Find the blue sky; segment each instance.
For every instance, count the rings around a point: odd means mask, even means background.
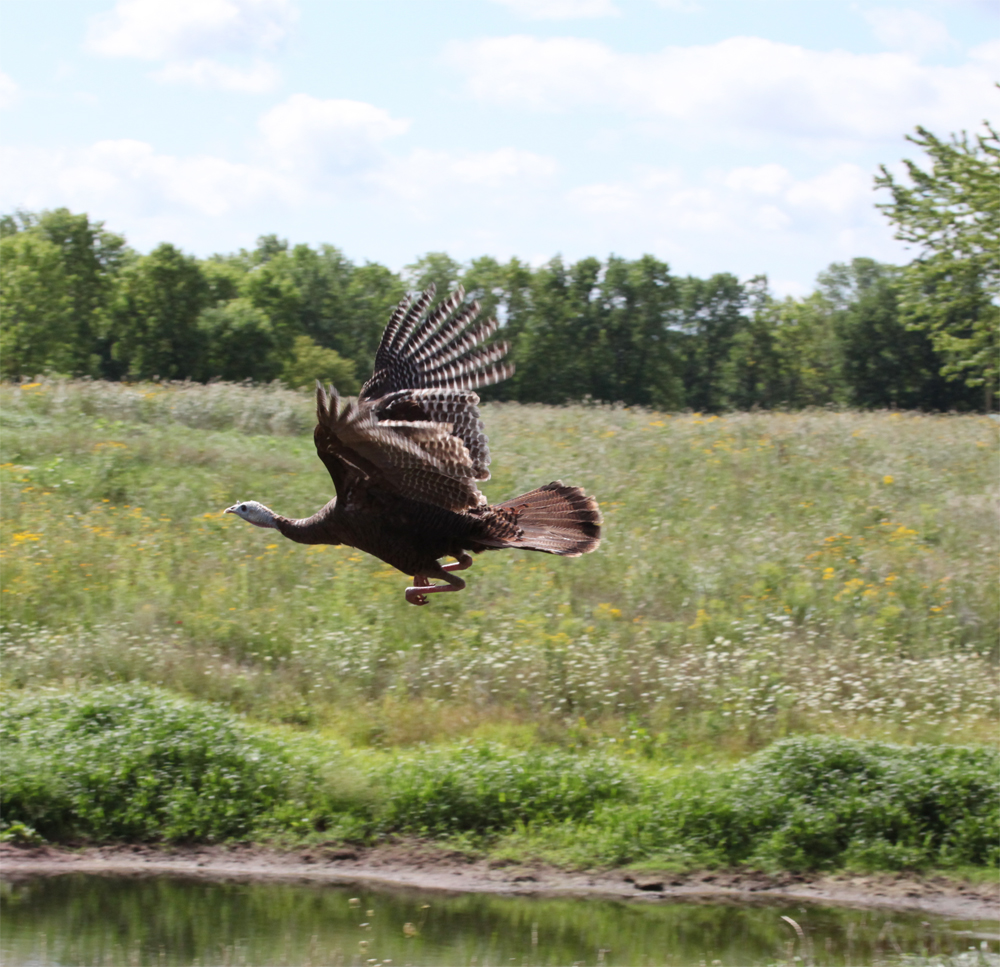
[[[65,206],[103,220],[143,252],[166,239],[199,256],[251,246],[259,234],[275,232],[296,242],[333,242],[355,261],[376,260],[397,269],[428,251],[445,251],[462,261],[484,254],[529,260],[652,253],[682,273],[767,273],[778,293],[805,294],[828,263],[861,255],[903,263],[909,256],[875,208],[871,181],[878,165],[921,154],[902,137],[919,123],[942,135],[1000,118],[1000,4],[967,0],[916,0],[908,3],[811,0],[114,0],[0,0],[0,210]]]

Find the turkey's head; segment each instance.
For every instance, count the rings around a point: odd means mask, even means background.
[[[224,513],[232,513],[256,526],[266,528],[276,528],[275,515],[271,510],[259,502],[251,500],[241,502],[225,509]]]

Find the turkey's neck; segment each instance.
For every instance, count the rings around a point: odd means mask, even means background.
[[[275,517],[275,526],[283,536],[296,542],[306,544],[339,544],[344,543],[343,535],[334,515],[336,498],[311,517],[302,519],[291,519],[277,515]]]

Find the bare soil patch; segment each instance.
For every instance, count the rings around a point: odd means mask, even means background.
[[[919,911],[956,919],[1000,919],[1000,883],[969,884],[942,876],[924,877],[907,873],[864,875],[702,871],[682,874],[615,870],[573,871],[540,864],[523,864],[479,859],[423,841],[405,841],[371,848],[334,845],[287,851],[251,846],[160,847],[135,844],[70,849],[49,846],[29,847],[0,844],[0,877],[10,880],[75,872],[126,875],[168,874],[230,880],[278,879],[416,889],[517,895],[621,898],[639,901],[766,902],[785,899],[815,903]]]

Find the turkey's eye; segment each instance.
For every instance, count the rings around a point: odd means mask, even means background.
[[[238,509],[242,512],[246,512],[247,508],[246,504],[241,504],[239,508]]]

